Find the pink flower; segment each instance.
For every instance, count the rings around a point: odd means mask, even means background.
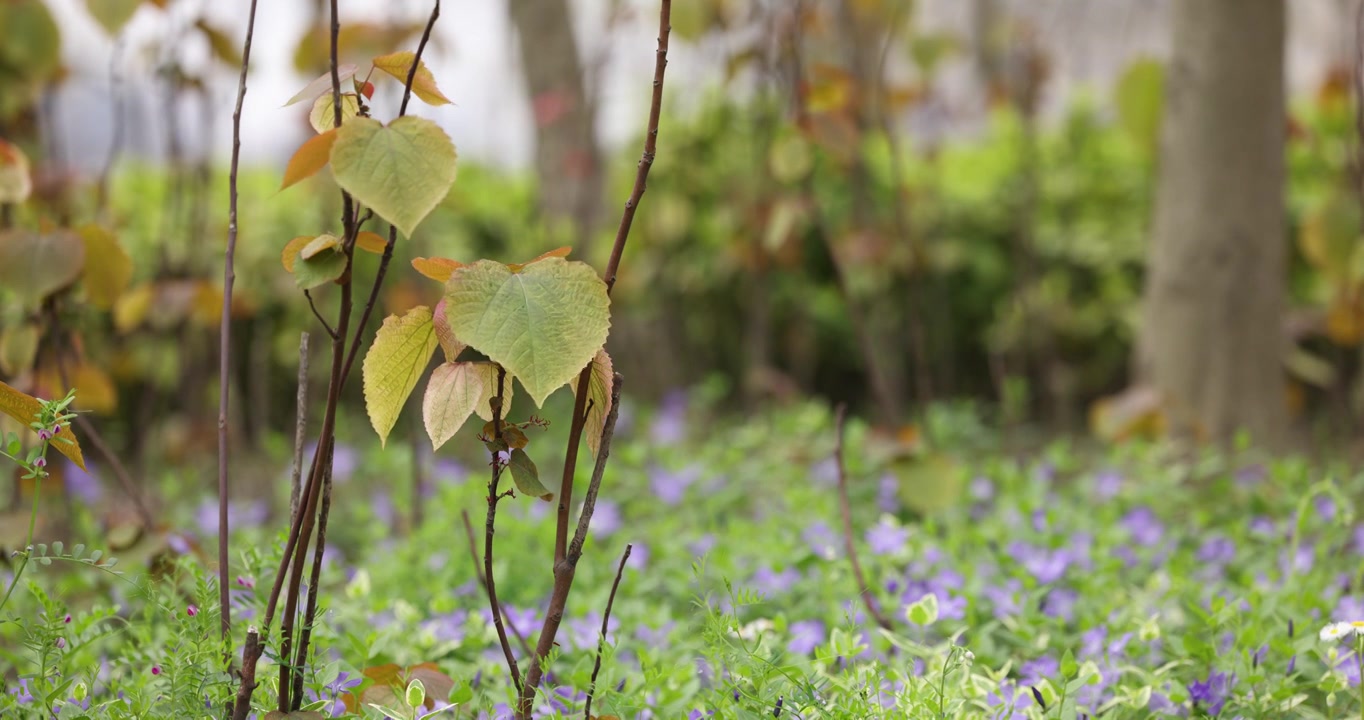
[[[72,617],[69,613],[65,615],[64,619],[64,623],[69,624],[72,622]]]
[[[57,649],[64,649],[67,645],[66,641],[64,637],[58,637],[56,641],[55,645]]]
[[[191,604],[187,608],[186,612],[189,617],[195,617],[199,613],[199,609],[195,605]]]
[[[162,670],[159,665],[153,665],[151,669],[151,673],[155,676],[161,674]]]
[[[45,468],[47,464],[47,460],[43,457],[39,457],[34,460],[34,466],[37,468]]]

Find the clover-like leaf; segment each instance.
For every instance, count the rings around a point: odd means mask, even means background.
[[[552,500],[554,495],[539,479],[537,467],[524,450],[517,448],[511,450],[508,465],[514,482],[518,490],[523,494],[536,497],[548,502]]]
[[[29,162],[25,154],[16,146],[0,139],[0,204],[9,203],[21,203],[31,195],[32,187]]]
[[[0,411],[21,423],[23,427],[28,428],[29,424],[35,421],[42,410],[42,404],[38,399],[21,392],[4,382],[0,382]],[[69,458],[81,468],[86,469],[80,446],[72,428],[66,428],[51,440],[51,446]]]
[[[318,134],[336,128],[333,98],[333,93],[327,93],[317,97],[313,104],[309,117],[310,124]],[[342,117],[343,126],[359,115],[359,103],[358,96],[354,93],[343,93],[341,97]]]
[[[315,174],[328,164],[332,146],[336,139],[336,129],[332,128],[310,138],[301,145],[288,162],[280,189],[285,189],[298,182]]]
[[[603,348],[598,351],[591,364],[591,372],[588,388],[588,398],[591,403],[586,412],[586,420],[583,430],[589,448],[595,456],[599,450],[602,432],[606,418],[611,408],[611,396],[614,379],[614,371],[610,357]],[[577,380],[569,382],[576,395]]]
[[[589,265],[553,257],[526,265],[519,273],[501,263],[484,260],[455,270],[447,284],[446,313],[455,336],[497,362],[519,379],[539,407],[547,396],[577,375],[603,346],[610,327],[610,302],[605,284]]]
[[[385,319],[364,359],[362,373],[367,411],[372,425],[384,444],[397,419],[402,408],[430,359],[437,345],[430,308],[418,305],[402,316],[393,315]]]
[[[342,126],[331,152],[332,171],[339,185],[394,226],[407,237],[415,228],[447,194],[456,176],[457,153],[455,147],[443,130],[432,121],[406,115],[386,126],[369,118],[358,118]]]
[[[450,104],[450,100],[440,92],[434,77],[423,61],[419,59],[412,83],[412,93],[429,105],[435,106]],[[374,67],[405,83],[416,55],[410,51],[403,51],[373,58]]]
[[[35,303],[50,294],[71,284],[79,275],[84,264],[85,246],[80,237],[71,231],[60,229],[43,232],[36,232],[15,229],[0,233],[0,286],[15,292],[27,301]]]
[[[82,275],[82,283],[90,303],[99,309],[110,310],[131,281],[134,270],[132,260],[112,233],[98,225],[88,224],[76,230],[84,244],[85,260]]]

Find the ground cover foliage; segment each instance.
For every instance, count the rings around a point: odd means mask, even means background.
[[[828,409],[809,403],[735,425],[708,415],[700,391],[651,414],[627,404],[603,496],[537,717],[581,716],[612,578],[625,544],[633,546],[612,611],[593,709],[621,717],[1348,717],[1360,712],[1358,658],[1352,633],[1320,636],[1328,621],[1364,619],[1358,572],[1364,537],[1354,509],[1361,478],[1299,460],[1260,462],[1252,454],[1180,456],[1157,445],[1101,450],[1060,442],[1019,457],[988,441],[969,412],[942,410],[928,426],[936,443],[912,462],[948,463],[965,481],[952,507],[926,515],[908,509],[904,486],[885,471],[864,425],[850,423],[846,451],[855,544],[876,604],[894,627],[880,630],[859,598],[837,514],[833,419]],[[411,472],[411,454],[383,450],[367,438],[336,447],[336,492],[368,499],[338,507],[322,582],[323,601],[305,706],[329,716],[381,717],[352,696],[391,674],[423,678],[427,694],[452,717],[502,717],[514,700],[468,546],[457,541],[460,511],[477,510],[486,490],[476,444],[467,443],[432,463],[424,524],[408,529],[412,497],[391,479]],[[213,500],[175,509],[183,524],[134,549],[115,569],[74,565],[87,550],[50,546],[37,554],[67,559],[37,565],[6,609],[4,661],[17,675],[0,699],[6,717],[199,716],[231,690],[219,663],[213,584],[201,557],[216,532]],[[546,582],[538,559],[552,539],[551,504],[520,496],[504,504],[497,571],[509,622],[517,634],[534,635]],[[242,571],[231,591],[239,626],[257,618],[282,545],[263,498],[233,506]],[[103,493],[97,467],[74,485]],[[79,506],[79,523],[93,528],[94,514]],[[158,550],[148,572],[148,546]]]

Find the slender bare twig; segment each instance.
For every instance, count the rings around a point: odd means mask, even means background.
[[[115,39],[110,57],[110,72],[109,76],[111,115],[111,138],[109,150],[97,180],[97,216],[106,221],[110,195],[109,188],[113,169],[122,145],[123,123],[121,98],[120,97],[122,57],[126,34],[120,32]]]
[[[299,366],[297,380],[295,440],[291,478],[290,515],[291,522],[297,513],[300,499],[303,449],[306,434],[309,363],[309,335],[306,331],[301,333],[299,351]]]
[[[499,485],[503,464],[500,460],[498,450],[494,448],[491,452],[491,477],[488,487],[484,550],[484,585],[499,641],[518,694],[523,688],[520,670],[510,646],[502,616],[501,605],[497,597],[495,578],[493,571],[493,554],[496,510],[500,498]],[[497,392],[491,403],[494,433],[493,440],[502,445],[502,418],[501,411],[504,395],[506,370],[498,365]]]
[[[602,656],[607,638],[609,621],[615,597],[623,575],[624,570],[632,550],[632,546],[628,543],[619,564],[618,569],[609,594],[603,617],[599,641],[584,708],[584,720],[592,720],[591,707],[596,688],[597,679],[601,666]]]
[[[228,470],[228,421],[231,360],[231,316],[232,296],[235,277],[234,258],[239,229],[237,209],[238,197],[238,173],[241,139],[241,122],[257,4],[256,0],[252,0],[249,11],[236,103],[233,115],[233,136],[229,180],[229,221],[225,256],[223,298],[220,322],[220,344],[218,440],[218,491],[219,499],[218,558],[219,568],[218,576],[220,608],[220,631],[225,643],[230,636],[229,567]],[[226,664],[231,664],[230,654]]]
[[[461,516],[465,529],[471,558],[476,572],[476,576],[481,587],[487,592],[487,582],[477,552],[477,543],[469,515],[467,510],[461,510]],[[532,651],[523,633],[513,624],[507,623],[508,627],[527,657]],[[505,606],[498,606],[506,623],[506,618]]]
[[[867,582],[857,554],[854,540],[849,499],[847,474],[844,459],[844,426],[846,414],[846,405],[840,404],[836,411],[836,442],[834,454],[838,475],[838,485],[844,542],[857,584],[860,596],[868,612],[879,626],[887,630],[893,630],[893,626],[889,620],[880,610],[875,601]]]
[[[614,373],[611,393],[612,403],[602,430],[601,441],[575,534],[563,561],[556,564],[554,570],[554,585],[546,615],[526,679],[518,699],[517,716],[520,720],[527,720],[530,716],[535,695],[544,671],[544,661],[555,644],[555,638],[562,621],[578,563],[581,557],[603,477],[618,416],[622,377],[619,373]]]
[[[647,178],[656,155],[656,146],[662,103],[670,29],[671,0],[661,0],[660,21],[650,111],[643,150],[630,196],[625,204],[612,249],[604,274],[608,294],[613,290],[624,248],[627,242],[635,214],[647,187]],[[572,423],[570,429],[556,520],[555,564],[562,562],[565,556],[577,459],[585,416],[585,406],[591,374],[591,363],[579,375]]]
[[[336,332],[322,315],[316,306],[313,298],[309,290],[303,290],[304,294],[308,301],[309,306],[314,316],[323,327],[329,337],[334,339],[338,336]]]
[[[530,659],[532,664],[518,702],[517,718],[528,718],[543,669],[541,658],[547,655],[553,644],[572,582],[574,562],[568,563],[569,550],[567,539],[577,459],[586,416],[585,411],[591,376],[591,363],[579,375],[557,508],[554,564],[555,582],[549,612],[545,618],[537,645],[537,654]],[[659,25],[650,111],[642,153],[631,194],[625,205],[610,256],[604,274],[608,295],[614,286],[621,259],[638,206],[647,188],[647,178],[655,158],[670,34],[671,0],[661,0]],[[599,471],[603,471],[608,444],[604,441],[599,452],[593,483],[599,482]],[[580,532],[585,533],[584,518],[590,518],[590,507],[586,502],[579,523]]]

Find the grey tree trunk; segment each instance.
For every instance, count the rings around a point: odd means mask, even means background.
[[[586,90],[582,57],[573,33],[571,10],[567,0],[509,0],[510,15],[519,37],[520,53],[529,96],[535,110],[536,126],[536,164],[540,209],[551,222],[567,221],[573,223],[577,253],[584,254],[589,238],[600,222],[603,197],[602,157],[595,136],[595,110]]]
[[[1244,429],[1260,444],[1282,445],[1287,429],[1282,322],[1286,278],[1284,186],[1285,102],[1284,74],[1285,0],[1179,0],[1173,4],[1174,54],[1168,71],[1152,241],[1137,366],[1138,378],[1159,390],[1172,434],[1224,441]]]

